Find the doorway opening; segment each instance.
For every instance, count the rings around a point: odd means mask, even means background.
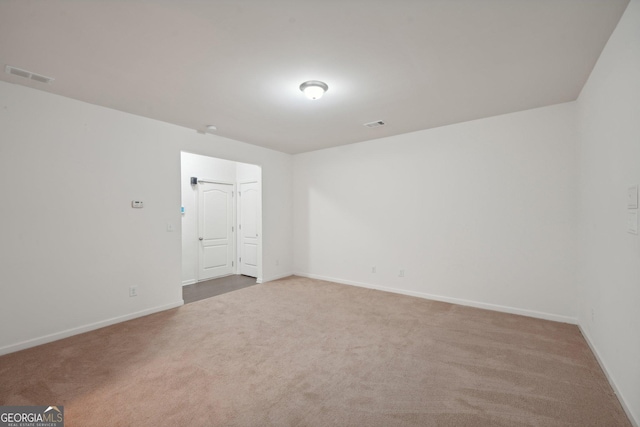
[[[213,280],[235,275],[242,275],[261,283],[262,279],[262,195],[261,169],[259,166],[185,152],[181,152],[182,244],[182,285],[187,286],[202,282],[219,283]]]

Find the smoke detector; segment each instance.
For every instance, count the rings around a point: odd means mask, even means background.
[[[49,77],[29,71],[8,65],[7,64],[4,71],[8,74],[25,78],[42,83],[46,83],[48,84],[55,80],[53,78]]]
[[[363,125],[366,127],[373,128],[380,127],[385,125],[385,122],[381,120],[377,121],[366,123]]]

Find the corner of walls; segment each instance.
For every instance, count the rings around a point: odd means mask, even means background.
[[[640,422],[640,312],[640,237],[627,232],[626,224],[628,212],[626,196],[628,187],[640,184],[640,122],[637,115],[640,107],[640,0],[631,0],[626,10],[604,49],[577,101],[577,107],[580,148],[579,163],[580,190],[579,209],[579,299],[578,322],[581,329],[631,420],[637,427]]]
[[[294,156],[294,261],[297,274],[435,299],[571,323],[576,323],[576,236],[577,164],[576,155],[575,102],[567,103]]]
[[[583,326],[584,323],[578,322],[577,326],[595,357],[606,377],[627,416],[634,427],[640,427],[639,423],[635,418],[631,407],[627,402],[623,393],[619,388],[616,381],[611,375],[609,367],[601,355],[593,340],[586,329]]]

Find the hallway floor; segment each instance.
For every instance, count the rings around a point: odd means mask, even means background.
[[[232,275],[225,277],[204,281],[190,285],[183,286],[183,299],[185,304],[201,300],[251,286],[256,284],[256,278],[242,275]]]

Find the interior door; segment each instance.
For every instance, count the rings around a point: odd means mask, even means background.
[[[233,192],[235,187],[231,184],[217,183],[198,181],[199,195],[198,212],[199,228],[199,275],[198,280],[205,280],[228,275],[233,273],[234,243]]]
[[[258,210],[259,196],[258,185],[255,181],[248,183],[240,183],[239,200],[239,216],[240,220],[238,226],[240,235],[239,272],[241,274],[253,277],[257,277],[258,273],[257,263],[258,257]]]

